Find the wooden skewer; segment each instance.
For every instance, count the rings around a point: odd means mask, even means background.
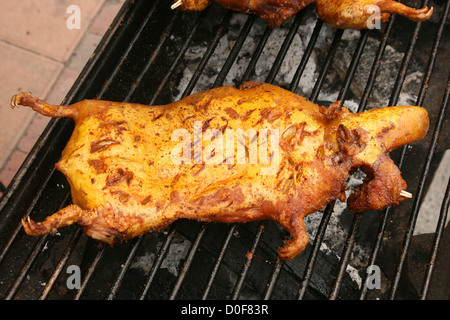
[[[182,5],[182,0],[177,0],[176,2],[171,5],[171,9],[173,10],[177,8]],[[404,190],[403,189],[400,193],[400,197],[401,196],[408,198],[412,198],[412,194]]]
[[[400,197],[401,196],[408,198],[412,198],[412,194],[404,190],[403,189],[400,193]]]
[[[182,5],[182,0],[178,0],[173,4],[171,5],[171,9],[173,10],[177,8]]]

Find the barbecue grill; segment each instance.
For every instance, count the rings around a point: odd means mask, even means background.
[[[38,222],[71,202],[70,189],[65,177],[53,167],[74,129],[71,119],[52,119],[0,200],[0,296],[4,299],[284,299],[449,299],[450,227],[446,226],[449,201],[449,176],[445,177],[446,188],[439,191],[438,220],[433,232],[418,234],[414,232],[423,203],[444,153],[449,147],[447,110],[450,94],[448,58],[450,46],[448,18],[450,1],[423,1],[416,6],[432,5],[435,9],[432,20],[417,24],[395,14],[380,30],[335,30],[318,20],[312,7],[307,8],[277,28],[270,29],[257,17],[229,11],[215,4],[202,12],[184,12],[171,9],[167,0],[141,1],[128,0],[124,5],[63,102],[67,105],[87,98],[153,104],[165,104],[195,92],[222,85],[237,86],[248,79],[277,84],[324,106],[338,99],[355,111],[407,102],[425,107],[430,113],[430,131],[425,139],[390,153],[402,172],[413,198],[386,210],[352,214],[338,200],[304,220],[310,233],[310,243],[305,251],[289,262],[277,259],[276,249],[289,235],[273,222],[254,222],[242,224],[219,224],[180,220],[161,232],[148,234],[113,247],[101,246],[83,234],[77,226],[66,227],[54,235],[34,238],[24,234],[20,220],[30,214]],[[73,266],[79,269],[80,283],[73,282]],[[352,179],[360,182],[361,173],[356,172]],[[379,279],[379,286],[374,286],[372,279]]]

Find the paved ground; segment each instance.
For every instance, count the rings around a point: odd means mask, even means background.
[[[79,74],[125,0],[0,0],[0,153],[0,183],[7,186],[12,179],[49,120],[29,109],[21,108],[11,110],[9,104],[12,96],[21,91],[29,91],[50,103],[60,103]],[[433,232],[450,170],[450,155],[448,151],[423,204],[424,213],[420,215],[416,229],[417,233]],[[78,7],[80,15],[79,26],[76,17]]]
[[[1,0],[0,5],[0,145],[0,182],[6,186],[12,179],[30,150],[47,124],[49,119],[34,113],[31,109],[20,108],[11,110],[9,104],[12,96],[21,91],[30,91],[35,95],[51,103],[60,103],[79,74],[125,0]]]

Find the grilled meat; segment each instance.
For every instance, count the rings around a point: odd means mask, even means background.
[[[425,7],[421,9],[416,9],[412,8],[393,0],[287,0],[214,0],[226,8],[245,13],[255,14],[261,17],[271,27],[275,27],[281,24],[284,20],[289,18],[307,6],[314,3],[319,18],[336,28],[343,29],[363,29],[372,28],[377,20],[384,22],[388,20],[391,14],[400,14],[414,21],[423,21],[428,19],[432,14],[433,8]],[[182,10],[199,11],[203,10],[212,3],[212,0],[179,0],[171,6],[174,8],[179,6]]]
[[[75,122],[75,129],[56,166],[67,178],[71,188],[72,204],[40,222],[24,219],[23,226],[28,235],[37,236],[55,232],[60,227],[78,223],[90,237],[111,244],[153,231],[161,230],[177,219],[192,219],[208,222],[244,222],[258,220],[273,220],[286,229],[292,237],[279,251],[280,258],[292,259],[302,251],[308,243],[303,218],[336,199],[345,200],[346,180],[352,169],[361,168],[368,177],[347,200],[350,210],[357,212],[394,205],[406,199],[402,191],[407,188],[399,170],[387,154],[391,150],[425,137],[428,127],[428,114],[424,108],[412,106],[381,108],[354,114],[337,102],[327,108],[321,107],[293,93],[273,85],[251,82],[247,82],[238,89],[231,87],[221,87],[195,94],[164,106],[148,106],[136,104],[89,100],[66,106],[49,105],[28,93],[22,93],[13,97],[11,106],[27,106],[44,115],[52,117],[71,117]]]

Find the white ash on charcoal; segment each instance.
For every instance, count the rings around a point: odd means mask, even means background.
[[[399,51],[392,46],[396,43],[388,42],[384,51],[371,93],[367,103],[367,108],[384,107],[389,106],[389,100],[399,72],[404,53]],[[332,92],[339,92],[356,49],[359,40],[361,36],[361,32],[356,30],[345,30],[342,37],[339,47],[335,55],[319,98],[321,100]],[[359,102],[366,89],[366,85],[369,80],[370,73],[380,44],[381,31],[377,32],[373,32],[374,37],[369,36],[366,43],[357,68],[350,86],[347,97],[355,100]],[[405,79],[396,105],[415,105],[424,73],[418,70],[423,62],[413,57],[410,65],[407,70]],[[333,38],[333,31],[329,28],[324,28],[323,32],[326,44],[317,48],[323,53],[318,53],[319,61],[323,61],[326,56],[328,48]]]
[[[174,276],[178,276],[178,272],[182,265],[182,263],[185,258],[192,243],[188,240],[180,236],[176,236],[168,250],[166,257],[162,262],[160,268],[165,269]],[[155,253],[151,252],[144,252],[143,256],[138,256],[131,266],[132,269],[139,269],[145,273],[149,273],[153,265],[154,261],[156,257]],[[158,250],[159,250],[162,244],[162,242],[157,246]]]

